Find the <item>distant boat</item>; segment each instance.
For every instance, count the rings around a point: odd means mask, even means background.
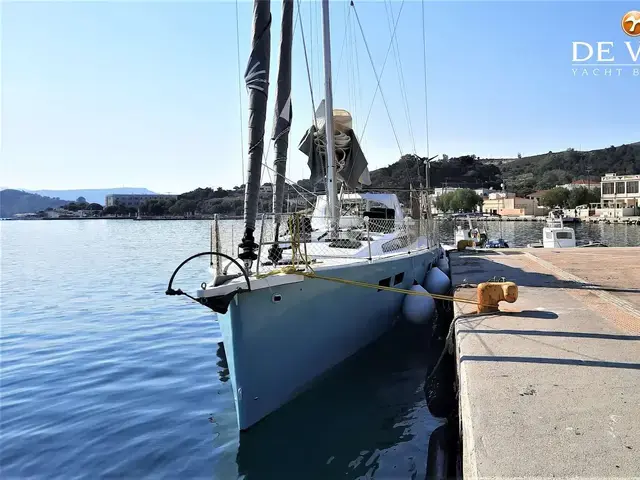
[[[459,225],[455,226],[454,237],[455,245],[458,245],[458,242],[462,240],[472,242],[474,247],[483,247],[487,241],[488,237],[485,229],[478,226],[474,226],[470,214],[465,217],[469,226]]]
[[[508,244],[504,239],[500,238],[501,239],[492,239],[488,241],[487,242],[485,246],[487,248],[509,248]]]
[[[567,248],[576,246],[575,232],[573,228],[567,227],[564,226],[564,217],[561,210],[552,210],[549,214],[546,220],[546,224],[543,230],[543,235],[542,242],[534,243],[526,245],[531,248]]]
[[[573,216],[566,215],[563,210],[559,208],[555,208],[549,213],[554,215],[554,217],[563,219],[562,220],[563,224],[572,223],[578,223],[580,222],[580,218]]]

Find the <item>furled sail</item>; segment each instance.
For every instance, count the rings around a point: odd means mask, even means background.
[[[334,136],[336,155],[335,159],[337,176],[339,180],[349,187],[355,189],[361,184],[371,184],[368,169],[368,163],[352,128],[351,117],[349,113],[344,110],[334,109],[333,113],[334,123]],[[321,118],[317,125],[311,126],[304,135],[298,147],[308,158],[308,163],[311,173],[311,181],[315,184],[322,180],[327,168],[325,125]]]
[[[273,201],[273,213],[278,214],[282,213],[283,204],[289,133],[292,119],[291,86],[291,80],[293,28],[293,0],[282,0],[282,14],[281,37],[278,75],[277,82],[275,111],[274,128],[272,138],[274,142],[275,152],[274,167],[276,171],[275,187]]]
[[[293,28],[293,0],[282,0],[282,9],[281,39],[276,94],[274,126],[272,137],[275,151],[274,168],[276,172],[275,187],[273,194],[273,212],[275,216],[275,223],[274,242],[278,241],[279,234],[280,218],[283,208],[287,157],[289,140],[289,134],[292,118],[291,83]],[[275,262],[281,258],[281,250],[275,242],[269,249],[269,257]]]
[[[258,206],[262,161],[264,145],[264,134],[269,81],[270,43],[270,29],[271,25],[270,0],[254,0],[252,40],[252,48],[245,74],[245,83],[248,90],[249,102],[249,139],[247,181],[245,188],[244,220],[245,226],[244,234],[240,246],[241,252],[238,257],[243,260],[248,270],[257,256],[255,252],[258,247],[254,239],[254,232]]]

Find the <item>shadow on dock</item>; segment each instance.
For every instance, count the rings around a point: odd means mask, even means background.
[[[483,362],[497,362],[520,363],[546,364],[580,366],[610,368],[640,370],[640,363],[618,362],[612,362],[596,360],[589,360],[562,358],[534,357],[518,356],[506,356],[462,355],[460,358],[460,364],[466,361]]]
[[[634,335],[623,335],[599,333],[579,332],[553,331],[527,330],[492,329],[475,329],[471,330],[463,329],[458,329],[458,333],[495,334],[533,336],[559,337],[578,338],[586,338],[610,340],[631,341],[640,341],[640,336]],[[518,316],[522,316],[520,313]]]

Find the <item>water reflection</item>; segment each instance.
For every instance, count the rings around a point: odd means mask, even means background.
[[[427,328],[400,323],[378,341],[337,367],[303,394],[253,427],[250,431],[241,433],[237,462],[240,477],[248,479],[330,478],[424,478],[429,434],[441,423],[429,415],[424,398],[423,387],[426,369],[430,356],[426,347],[430,333]]]
[[[218,374],[221,382],[226,383],[229,379],[229,370],[225,351],[223,342],[218,342],[218,346],[216,354],[219,359],[215,364],[220,367]]]

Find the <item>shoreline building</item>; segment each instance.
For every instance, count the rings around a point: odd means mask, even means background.
[[[503,216],[535,216],[544,215],[548,211],[544,207],[540,207],[536,198],[529,198],[517,197],[515,193],[505,192],[492,192],[484,202],[482,206],[482,211],[491,214],[497,214]]]
[[[607,173],[601,180],[601,200],[602,208],[629,209],[640,210],[640,175],[619,175],[615,173]]]
[[[160,194],[110,194],[105,196],[105,207],[120,205],[136,208],[138,207],[147,201],[154,200],[177,199],[178,195]]]
[[[572,182],[572,183],[560,185],[556,185],[556,187],[561,187],[570,190],[583,187],[583,188],[587,188],[593,190],[597,190],[601,189],[601,182],[597,180],[581,179]]]

